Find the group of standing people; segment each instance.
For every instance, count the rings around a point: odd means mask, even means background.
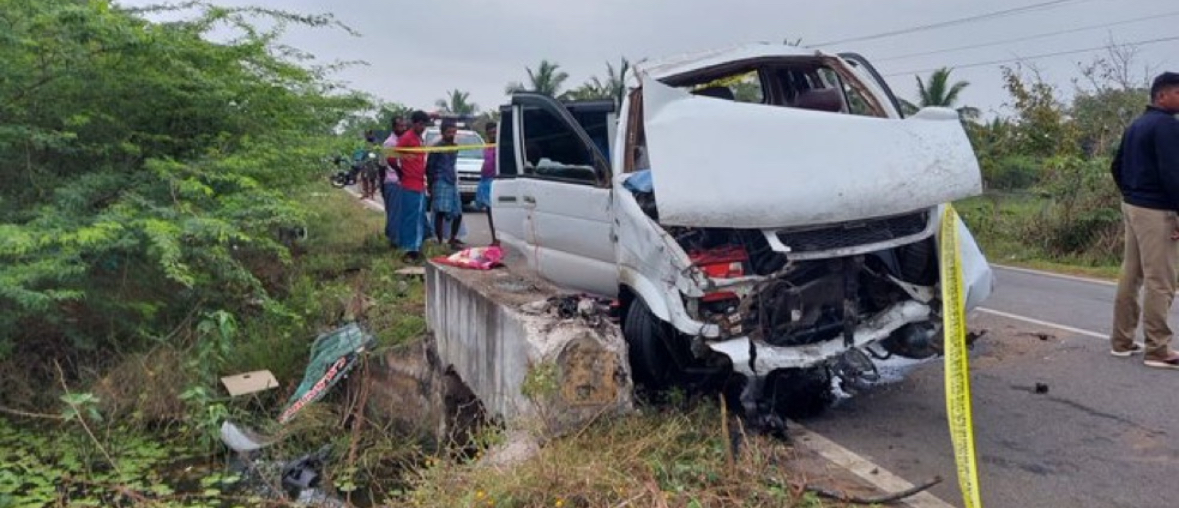
[[[394,118],[391,127],[392,132],[383,144],[388,167],[381,185],[386,215],[385,234],[392,247],[403,250],[405,262],[419,262],[422,258],[422,246],[431,232],[437,241],[457,250],[466,247],[458,237],[462,228],[463,205],[458,186],[457,163],[458,152],[456,142],[457,124],[445,120],[440,127],[440,140],[426,151],[422,134],[432,122],[428,114],[422,111],[413,111],[408,122],[403,118]],[[477,206],[490,207],[490,182],[495,176],[495,148],[486,148]],[[487,132],[494,139],[495,127],[492,123]]]

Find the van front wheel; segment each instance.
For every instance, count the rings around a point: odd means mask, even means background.
[[[673,386],[680,374],[680,370],[670,348],[677,332],[666,323],[654,316],[641,298],[635,298],[627,313],[623,328],[623,334],[628,344],[630,362],[635,383],[655,391],[665,390]]]

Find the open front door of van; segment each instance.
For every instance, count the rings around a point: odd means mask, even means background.
[[[612,173],[603,150],[609,150],[614,105],[612,101],[590,101],[563,103],[541,94],[520,93],[513,95],[509,118],[501,119],[501,150],[508,150],[504,138],[510,121],[512,131],[511,138],[516,176],[494,193],[494,204],[505,208],[494,216],[498,229],[502,218],[513,223],[502,227],[509,246],[522,249],[531,267],[543,277],[565,288],[610,296],[617,291],[617,270],[611,233],[610,210],[610,182]]]
[[[528,181],[518,178],[523,171],[523,158],[521,145],[515,142],[519,137],[519,107],[510,105],[501,107],[496,153],[498,175],[493,183],[491,196],[492,206],[488,213],[492,214],[497,237],[504,246],[524,257],[530,270],[536,270],[536,263],[532,219],[532,203],[526,203],[522,198],[527,193],[523,187],[527,185]]]

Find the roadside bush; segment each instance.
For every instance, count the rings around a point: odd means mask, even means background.
[[[206,313],[219,310],[236,317],[280,311],[273,298],[283,278],[270,276],[291,259],[288,247],[280,241],[279,230],[306,222],[308,209],[291,194],[323,171],[322,160],[338,142],[332,128],[365,103],[355,96],[336,94],[324,71],[293,63],[275,43],[281,27],[293,24],[327,26],[332,19],[266,10],[217,8],[197,1],[184,4],[196,12],[190,20],[155,24],[108,1],[0,0],[0,182],[0,296],[0,359],[16,359],[16,364],[34,364],[61,356],[68,373],[78,374],[91,361],[119,362],[112,351],[128,353],[180,337]],[[225,27],[239,36],[227,42],[211,43],[204,36]],[[258,14],[272,18],[276,31],[256,30],[248,20]],[[53,377],[34,377],[43,385]]]
[[[1022,262],[1049,257],[1038,242],[1028,241],[1036,235],[1033,230],[1036,218],[1044,215],[1050,201],[1044,196],[1028,191],[989,191],[983,195],[955,203],[956,209],[984,251],[992,261],[1001,263]]]
[[[1109,174],[1109,158],[1084,159],[1073,157],[1057,157],[1049,160],[1041,190],[1051,198],[1050,204],[1031,224],[1029,240],[1038,241],[1045,252],[1054,258],[1075,260],[1089,264],[1116,264],[1121,257],[1123,232],[1120,207],[1121,197]]]
[[[1021,190],[1030,188],[1036,184],[1041,177],[1042,169],[1042,161],[1038,158],[1020,155],[1011,155],[996,159],[984,159],[980,160],[983,178],[987,188],[997,190]]]

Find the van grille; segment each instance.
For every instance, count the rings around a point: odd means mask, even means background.
[[[819,252],[885,242],[922,233],[928,227],[928,212],[922,212],[886,218],[843,223],[815,229],[782,231],[777,232],[778,239],[795,253]]]

